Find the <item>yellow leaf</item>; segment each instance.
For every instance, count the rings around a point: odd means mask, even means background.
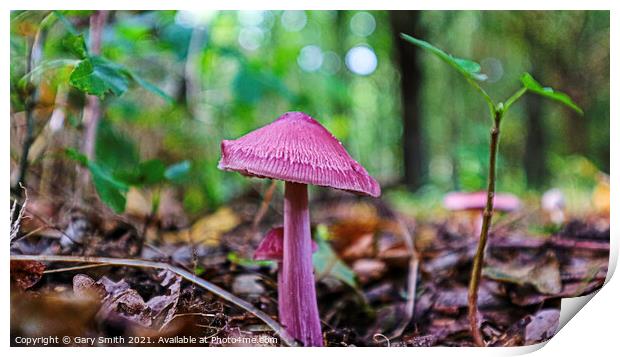
[[[148,197],[135,187],[131,187],[127,193],[125,213],[132,216],[141,217],[145,217],[150,214],[151,208],[150,197]]]
[[[218,245],[221,235],[235,228],[240,222],[239,217],[228,207],[222,207],[213,214],[202,218],[195,222],[191,228],[191,237],[194,242],[212,246]]]
[[[603,175],[599,175],[598,182],[594,191],[592,199],[596,212],[599,213],[608,215],[610,211],[610,189],[609,178]]]

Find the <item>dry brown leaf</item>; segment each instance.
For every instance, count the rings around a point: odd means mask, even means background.
[[[560,265],[554,253],[550,252],[543,257],[543,258],[533,262],[525,263],[517,261],[507,263],[493,262],[488,262],[489,265],[483,269],[483,274],[487,277],[499,281],[503,281],[513,283],[520,285],[530,284],[536,288],[540,293],[552,295],[562,292],[562,283],[560,273]]]
[[[592,199],[595,210],[598,214],[609,215],[610,209],[610,185],[607,177],[606,181],[604,177],[600,177],[597,184],[592,196]]]
[[[358,259],[353,264],[352,269],[356,274],[358,278],[361,283],[365,283],[382,277],[387,270],[387,266],[383,261],[374,259]]]
[[[151,207],[150,198],[138,189],[134,187],[131,187],[128,192],[126,198],[126,204],[125,213],[132,216],[141,217],[147,217],[151,212]]]
[[[353,241],[347,246],[339,254],[342,259],[346,261],[350,261],[366,257],[371,257],[373,254],[373,239],[374,235],[372,233],[368,233],[361,236],[357,239]]]
[[[12,260],[10,264],[10,271],[11,281],[15,283],[21,289],[25,290],[35,285],[41,278],[46,267],[43,263],[36,261],[14,261]]]
[[[531,321],[525,328],[525,344],[528,345],[544,341],[554,336],[557,331],[559,325],[560,311],[559,309],[545,309],[537,312],[533,317]]]

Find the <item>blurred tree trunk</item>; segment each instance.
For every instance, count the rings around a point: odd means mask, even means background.
[[[419,57],[420,51],[414,46],[403,41],[400,37],[401,33],[410,34],[414,36],[424,38],[424,34],[417,24],[420,17],[420,11],[390,11],[390,18],[397,61],[401,76],[401,93],[403,113],[403,149],[404,171],[404,183],[413,190],[419,188],[425,183],[427,175],[427,160],[425,151],[421,110],[421,101],[420,90],[422,69]]]
[[[528,186],[539,188],[543,186],[546,182],[547,174],[547,166],[545,134],[543,123],[542,110],[542,98],[538,96],[530,95],[525,97],[526,117],[526,134],[525,151],[523,161]]]

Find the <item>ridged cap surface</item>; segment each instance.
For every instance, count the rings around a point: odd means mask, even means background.
[[[357,161],[350,156],[340,142],[316,120],[301,112],[290,112],[283,115],[270,124],[249,133],[236,140],[224,140],[221,144],[222,156],[218,166],[221,170],[236,171],[245,175],[269,178],[299,183],[330,187],[378,197],[381,193],[380,186]]]

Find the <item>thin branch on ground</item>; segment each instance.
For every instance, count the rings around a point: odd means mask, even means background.
[[[45,274],[59,273],[63,272],[81,270],[94,268],[110,266],[112,264],[102,263],[97,263],[95,264],[90,264],[72,267],[70,267],[55,269],[46,270],[42,273]]]
[[[21,220],[23,219],[26,209],[28,200],[28,196],[27,191],[20,181],[18,184],[22,189],[25,197],[24,202],[20,205],[17,199],[14,200],[11,206],[10,213],[10,243],[12,243],[16,240],[20,230],[21,224]]]
[[[205,289],[223,299],[243,309],[252,314],[261,320],[273,330],[282,340],[287,346],[299,346],[295,339],[289,335],[283,327],[269,316],[246,301],[219,287],[185,270],[166,263],[149,261],[137,259],[131,259],[100,257],[72,256],[38,255],[12,255],[10,260],[19,261],[36,261],[59,262],[69,262],[99,264],[106,264],[120,266],[126,266],[157,269],[166,269],[191,282]]]
[[[416,252],[413,238],[408,229],[395,212],[394,217],[398,224],[403,240],[410,255],[409,262],[409,267],[407,283],[407,299],[404,319],[391,335],[390,339],[391,339],[401,336],[406,328],[414,317],[415,312],[416,292],[418,276],[419,260],[417,252]]]

